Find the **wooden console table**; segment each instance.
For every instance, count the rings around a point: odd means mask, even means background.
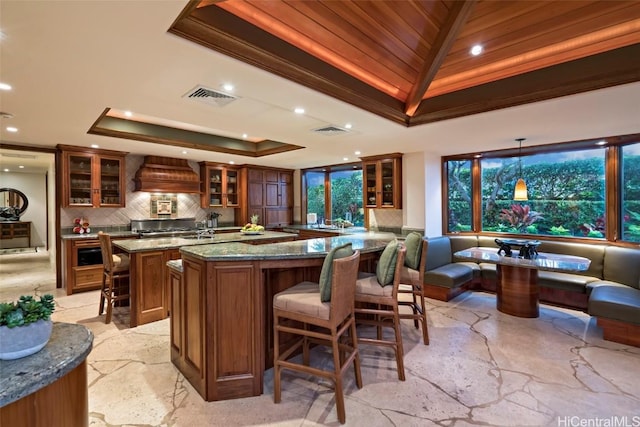
[[[506,256],[498,254],[498,248],[482,247],[473,247],[454,253],[455,256],[465,259],[497,264],[497,309],[504,313],[519,317],[534,318],[539,316],[538,270],[561,271],[586,271],[590,264],[590,259],[582,257],[547,253],[538,253],[537,257],[530,259],[526,259],[515,256]]]
[[[2,240],[9,239],[26,238],[28,243],[27,248],[31,247],[31,221],[0,221],[0,239]]]

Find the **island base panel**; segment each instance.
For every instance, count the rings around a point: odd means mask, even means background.
[[[539,316],[539,294],[537,282],[538,274],[536,269],[524,268],[498,264],[497,267],[497,309],[504,313],[519,317],[531,318],[535,318]]]
[[[89,426],[87,371],[86,361],[83,361],[80,365],[53,383],[19,400],[0,408],[0,426],[23,427],[85,427]]]

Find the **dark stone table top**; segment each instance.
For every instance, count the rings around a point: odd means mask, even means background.
[[[84,326],[76,324],[54,322],[51,338],[45,347],[35,354],[15,360],[0,360],[0,408],[35,392],[51,384],[64,376],[81,364],[91,351],[94,336],[91,331]]]

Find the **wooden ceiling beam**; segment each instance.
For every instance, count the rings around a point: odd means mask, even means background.
[[[405,104],[405,114],[408,116],[413,116],[418,108],[437,72],[444,61],[449,51],[455,42],[459,34],[471,12],[477,0],[454,1],[448,16],[427,56],[424,60],[424,65],[414,85],[413,86]]]

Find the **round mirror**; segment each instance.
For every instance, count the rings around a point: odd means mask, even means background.
[[[20,219],[20,215],[28,208],[28,200],[25,194],[18,190],[10,188],[0,188],[0,220],[9,221],[16,221]]]

